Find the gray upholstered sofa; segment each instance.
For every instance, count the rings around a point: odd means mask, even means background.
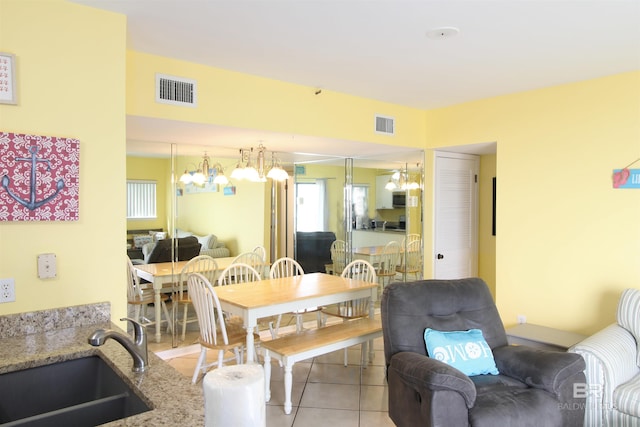
[[[208,255],[214,258],[229,257],[230,253],[224,242],[219,241],[216,235],[212,234],[202,235],[198,235],[188,231],[178,229],[175,237],[179,238],[183,238],[192,236],[196,238],[201,245],[200,255]],[[144,258],[144,262],[146,263],[155,246],[156,242],[151,242],[143,245],[142,250]]]
[[[587,395],[585,421],[585,427],[614,427],[623,426],[627,427],[640,426],[640,289],[627,289],[622,292],[618,305],[615,322],[570,348],[569,352],[580,354],[586,361],[586,375],[587,385],[582,391]]]
[[[486,285],[481,279],[470,278],[457,280],[427,280],[408,283],[393,283],[384,288],[381,304],[381,312],[388,385],[389,415],[398,427],[431,426],[454,427],[470,426],[565,427],[582,426],[584,415],[584,393],[574,393],[574,384],[583,385],[585,363],[580,355],[508,345],[505,331],[492,297]],[[448,353],[462,360],[493,357],[499,374],[467,376],[460,370],[450,365],[451,357],[437,358],[438,352],[428,356],[424,337],[426,328],[438,331],[457,332],[480,329],[485,341],[481,352],[464,351],[475,343],[449,346],[461,352]]]

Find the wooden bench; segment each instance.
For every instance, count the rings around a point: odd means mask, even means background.
[[[271,357],[282,362],[284,369],[284,378],[285,396],[284,409],[286,414],[290,414],[292,409],[291,395],[292,383],[292,367],[297,362],[359,344],[363,344],[362,358],[363,362],[366,354],[366,343],[382,335],[381,321],[379,317],[373,319],[365,318],[348,321],[316,329],[306,330],[300,333],[285,336],[273,340],[261,342],[260,346],[264,351],[265,388],[266,402],[270,400]],[[370,359],[374,353],[371,347]]]

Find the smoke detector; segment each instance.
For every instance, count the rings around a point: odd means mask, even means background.
[[[427,31],[426,36],[431,39],[439,40],[446,39],[454,37],[458,35],[460,31],[457,27],[437,27]]]

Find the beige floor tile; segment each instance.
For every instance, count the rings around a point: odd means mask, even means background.
[[[347,384],[351,384],[360,385],[360,366],[348,366],[346,367],[340,364],[324,364],[314,363],[309,374],[309,383],[316,383]]]
[[[308,408],[300,407],[297,413],[293,427],[325,427],[329,426],[334,427],[358,427],[359,425],[359,412],[350,410],[320,409],[318,408]],[[362,423],[360,426],[364,426]]]
[[[385,361],[384,352],[381,348],[381,350],[376,350],[374,346],[374,355],[373,359],[370,363],[370,365],[381,366],[385,366]]]
[[[367,411],[360,411],[360,427],[394,427],[395,425],[389,417],[387,412]]]
[[[366,369],[360,369],[361,346],[353,346],[348,351],[348,367],[343,366],[344,352],[341,350],[306,361],[296,363],[293,368],[292,413],[287,415],[283,412],[284,393],[283,370],[276,361],[272,361],[271,399],[266,407],[267,427],[313,427],[317,426],[344,427],[389,427],[394,426],[387,414],[388,402],[388,393],[385,376],[383,342],[381,338],[374,341],[374,358],[372,363],[366,365]],[[165,361],[178,371],[190,379],[199,356],[199,345],[193,353],[180,355]],[[157,352],[173,350],[171,334],[163,332],[161,344],[149,341],[149,350]],[[178,350],[188,347],[197,342],[198,331],[188,330],[185,341],[178,341]],[[216,352],[209,351],[207,357],[208,362],[214,362],[217,358]],[[315,318],[313,314],[305,318],[311,327]],[[283,316],[284,322],[289,322],[293,325],[291,316],[287,317]],[[203,376],[199,376],[199,385]]]
[[[381,411],[388,412],[388,388],[381,386],[362,386],[360,390],[360,411]]]
[[[200,354],[199,350],[197,353],[188,354],[183,356],[177,357],[171,359],[165,360],[168,364],[174,367],[179,372],[188,377],[192,378]],[[217,352],[209,350],[206,357],[206,363],[208,364],[217,363],[218,357]],[[224,363],[224,366],[234,365],[236,360],[230,360]],[[232,352],[225,353],[225,358],[230,358],[234,356]],[[198,376],[197,382],[201,381],[204,376],[200,373]],[[215,365],[208,368],[208,372],[216,368]]]
[[[362,369],[361,384],[366,385],[377,385],[386,386],[387,384],[384,366],[379,366],[369,365],[366,369]]]
[[[383,338],[381,337],[374,339],[374,350],[384,350],[384,347]]]
[[[314,363],[339,364],[344,366],[344,350],[339,350],[314,358]],[[360,346],[350,347],[347,351],[348,356],[348,365],[352,365],[356,366],[360,365],[361,361],[361,351]]]
[[[284,413],[284,406],[275,406],[267,405],[266,410],[266,423],[267,427],[292,427],[294,421],[296,417],[296,413],[297,409],[296,407],[293,408],[292,413],[288,415]]]
[[[299,407],[312,408],[338,409],[359,410],[359,401],[360,387],[356,385],[332,384],[318,383],[307,383]]]
[[[299,382],[305,383],[307,382],[312,365],[312,363],[308,362],[300,362],[295,364],[294,365],[292,371],[293,383]],[[271,366],[271,381],[284,381],[284,368],[279,366],[278,361],[272,361]]]
[[[284,381],[271,381],[270,387],[271,393],[271,398],[267,405],[271,406],[279,406],[283,407],[284,403]],[[292,405],[294,408],[300,405],[301,400],[303,393],[305,389],[305,383],[292,383],[292,395],[291,397]]]

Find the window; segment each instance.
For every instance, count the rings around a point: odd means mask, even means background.
[[[157,218],[156,205],[156,181],[128,180],[127,183],[127,219],[148,219]]]
[[[297,208],[296,219],[296,231],[328,231],[328,225],[327,199],[326,188],[326,179],[318,179],[313,182],[302,182],[296,183]]]
[[[359,217],[363,219],[368,219],[368,194],[369,188],[367,185],[363,185],[353,184],[353,214],[355,217]]]

